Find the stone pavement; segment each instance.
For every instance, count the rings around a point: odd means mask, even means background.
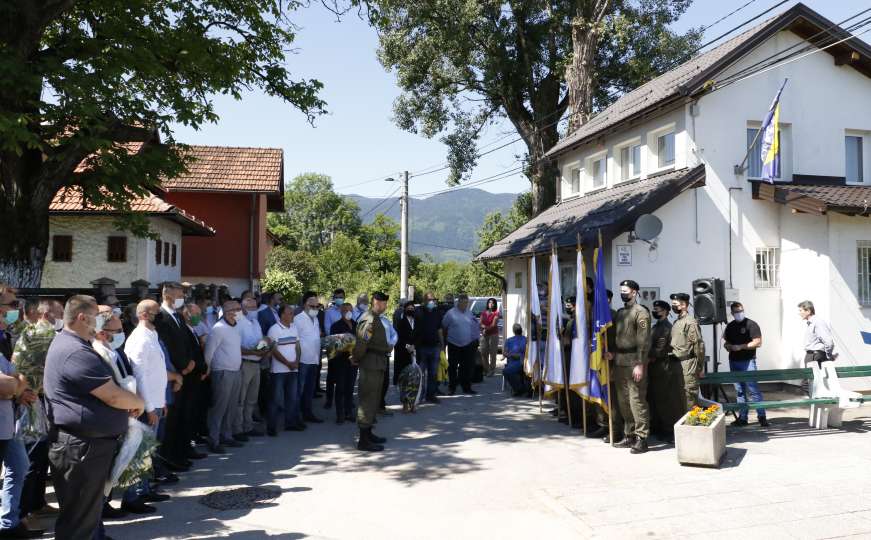
[[[363,455],[354,449],[355,426],[329,423],[311,426],[305,433],[281,433],[278,438],[259,438],[225,456],[209,456],[170,490],[173,500],[157,504],[158,514],[107,523],[107,533],[117,539],[193,538],[435,539],[622,538],[794,538],[871,537],[871,408],[847,416],[843,430],[812,431],[800,410],[771,414],[772,426],[764,432],[756,426],[728,431],[727,459],[719,470],[678,466],[673,448],[660,446],[638,456],[583,437],[539,411],[537,401],[512,399],[499,391],[499,376],[477,386],[481,395],[446,397],[439,406],[424,405],[416,414],[381,418],[375,432],[390,438],[385,452]],[[202,506],[197,499],[213,490],[265,485],[281,488],[280,497],[253,509],[219,511]],[[330,417],[318,401],[319,414]]]

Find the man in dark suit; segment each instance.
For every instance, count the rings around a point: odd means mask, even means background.
[[[264,336],[268,334],[270,328],[280,320],[278,313],[278,310],[282,303],[283,299],[282,294],[277,292],[270,295],[265,309],[261,309],[258,313],[258,321],[261,327],[262,332]]]
[[[191,375],[197,367],[191,348],[190,332],[182,315],[184,304],[183,286],[175,282],[166,282],[162,288],[162,302],[160,312],[155,318],[154,324],[159,338],[166,348],[169,363],[183,378],[182,389],[191,379]],[[190,392],[179,391],[173,398],[173,402],[168,411],[164,442],[159,453],[172,470],[188,470],[191,464],[187,455],[191,449],[189,443],[185,441],[186,433],[189,429],[189,422],[184,422],[182,412],[189,407]]]

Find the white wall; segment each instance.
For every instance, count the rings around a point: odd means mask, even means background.
[[[151,221],[151,230],[160,237],[161,241],[177,245],[176,266],[169,265],[163,265],[163,256],[159,265],[155,260],[156,242],[152,240],[147,241],[147,249],[141,251],[145,256],[145,264],[147,268],[147,280],[154,286],[165,281],[180,281],[181,277],[182,247],[182,238],[180,226],[167,220],[160,219]]]

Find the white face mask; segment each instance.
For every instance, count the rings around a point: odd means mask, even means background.
[[[174,300],[173,304],[173,308],[176,309],[180,309],[185,306],[184,305],[184,299],[182,298],[178,298]]]
[[[119,332],[114,334],[110,343],[110,347],[114,350],[118,349],[122,346],[125,341],[125,335],[123,332]]]
[[[352,316],[351,312],[346,312],[343,314],[343,318],[346,320],[351,320]]]
[[[309,309],[308,308],[307,313],[311,318],[316,318],[318,315],[319,311],[316,309]]]
[[[255,321],[257,318],[257,312],[249,312],[247,313],[246,314],[246,318],[250,321]]]
[[[745,319],[745,315],[743,312],[740,312],[733,314],[734,321],[741,322]]]
[[[53,327],[56,332],[60,332],[64,327],[64,323],[62,319],[56,319],[54,323],[53,322]]]
[[[98,332],[102,331],[103,328],[107,319],[107,318],[102,315],[97,315],[95,319],[95,331]]]

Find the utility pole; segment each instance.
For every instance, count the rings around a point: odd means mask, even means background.
[[[401,219],[401,247],[400,290],[400,298],[404,298],[410,300],[408,296],[408,265],[409,231],[408,225],[409,213],[409,206],[408,189],[409,175],[408,171],[404,171],[402,175],[401,195],[400,199]]]

